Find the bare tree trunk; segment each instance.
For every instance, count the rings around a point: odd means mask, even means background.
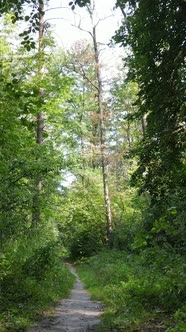
[[[44,56],[43,58],[44,45],[44,0],[40,0],[39,5],[39,42],[38,44],[39,62],[40,60],[38,74],[39,74],[40,80],[42,80],[44,71]],[[40,194],[42,187],[42,182],[41,175],[39,174],[36,179],[35,193],[33,197],[33,206],[32,219],[33,223],[39,223],[40,219]],[[43,142],[44,120],[44,116],[42,112],[38,112],[37,117],[36,141],[37,144],[41,145]],[[39,94],[41,99],[44,94],[44,89],[40,88]]]
[[[105,136],[104,115],[103,102],[103,93],[101,76],[100,71],[100,66],[99,55],[98,46],[96,38],[96,28],[97,27],[93,26],[93,35],[92,33],[94,48],[95,60],[98,89],[98,106],[99,110],[100,126],[100,134],[101,152],[102,170],[103,180],[104,192],[105,208],[106,212],[107,232],[108,244],[111,245],[112,225],[112,217],[111,212],[110,199],[108,185],[108,175],[106,159],[106,155]]]

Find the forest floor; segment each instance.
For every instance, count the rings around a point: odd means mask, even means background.
[[[76,277],[76,281],[72,290],[68,298],[60,301],[56,306],[52,313],[46,314],[42,321],[37,326],[27,329],[27,332],[81,332],[96,331],[101,322],[100,316],[102,313],[102,307],[100,302],[91,300],[90,295],[84,288],[83,284],[80,280],[77,274],[75,269],[72,265],[68,264],[68,267],[71,273]]]

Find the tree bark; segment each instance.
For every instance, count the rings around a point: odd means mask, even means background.
[[[43,56],[44,48],[44,0],[40,0],[39,5],[39,40],[38,44],[39,62],[39,66],[38,73],[40,80],[42,80],[44,71],[44,54]],[[32,219],[33,223],[39,223],[40,221],[40,195],[42,188],[42,179],[40,174],[38,174],[36,179],[35,192],[33,198],[33,206]],[[38,112],[37,117],[36,139],[36,143],[40,145],[43,144],[44,119],[44,115],[42,112]],[[41,99],[44,95],[44,91],[41,87],[39,90],[39,96]]]

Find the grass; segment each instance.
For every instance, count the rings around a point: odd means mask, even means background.
[[[168,332],[182,332],[186,331],[185,297],[186,291],[186,280],[184,270],[184,259],[177,254],[163,251],[161,252],[155,249],[145,251],[140,255],[134,254],[130,254],[120,251],[109,251],[103,252],[89,259],[86,263],[82,263],[78,268],[80,276],[91,293],[93,298],[102,301],[105,305],[105,312],[103,316],[103,322],[102,331],[119,331]]]

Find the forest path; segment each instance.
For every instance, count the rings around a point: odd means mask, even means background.
[[[26,332],[81,332],[96,331],[101,321],[100,316],[102,312],[102,308],[100,302],[90,300],[90,294],[84,289],[84,285],[80,280],[77,274],[75,269],[72,265],[68,264],[68,267],[71,273],[76,276],[76,281],[72,290],[70,294],[69,298],[61,300],[57,305],[53,313],[48,316],[44,317],[39,326],[30,328]]]

